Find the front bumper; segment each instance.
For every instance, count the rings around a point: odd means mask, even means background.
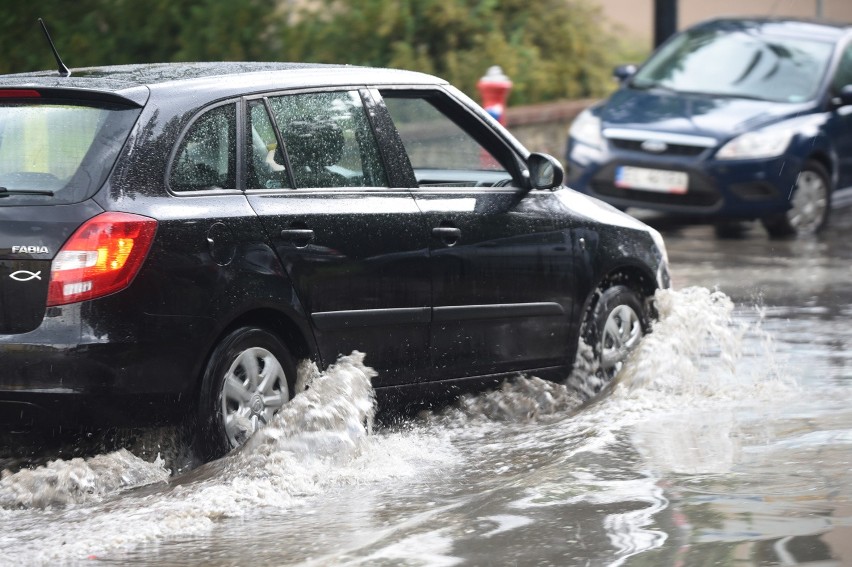
[[[570,140],[567,154],[568,185],[579,191],[596,197],[620,208],[637,207],[665,212],[700,216],[753,219],[786,211],[789,207],[789,199],[802,163],[801,158],[789,155],[759,160],[712,160],[713,148],[703,150],[699,155],[655,155],[645,152],[613,148],[599,150]],[[686,193],[670,193],[617,187],[615,183],[616,169],[621,166],[627,166],[683,172],[688,175],[688,187]]]

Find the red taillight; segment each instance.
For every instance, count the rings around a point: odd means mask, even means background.
[[[35,90],[29,89],[0,89],[0,98],[38,98],[41,96],[39,92]]]
[[[156,233],[157,220],[128,213],[106,212],[91,219],[78,228],[53,259],[47,302],[47,306],[55,306],[97,298],[123,289],[130,284],[144,261]]]

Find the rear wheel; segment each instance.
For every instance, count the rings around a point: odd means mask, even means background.
[[[242,327],[233,331],[220,341],[209,358],[202,382],[199,416],[200,426],[197,433],[197,445],[205,459],[216,458],[241,445],[258,429],[269,422],[276,413],[289,401],[295,376],[295,363],[288,349],[275,335],[257,327]]]
[[[647,329],[647,317],[640,296],[635,292],[626,286],[616,285],[602,291],[586,323],[584,340],[592,348],[599,367],[599,372],[605,380],[612,379],[620,370],[630,352],[639,342]]]
[[[771,237],[781,237],[817,233],[825,226],[829,213],[831,193],[828,173],[822,165],[814,161],[808,161],[798,176],[791,196],[790,207],[786,212],[763,218],[762,223]]]

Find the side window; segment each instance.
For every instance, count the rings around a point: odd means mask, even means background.
[[[419,184],[448,186],[493,185],[502,180],[507,180],[511,177],[495,156],[460,125],[465,116],[455,117],[441,108],[442,99],[438,95],[417,97],[393,91],[382,91],[382,97],[402,140]]]
[[[388,187],[387,178],[379,155],[378,149],[359,94],[355,91],[289,95],[269,98],[269,105],[283,141],[291,169],[292,178],[296,188],[379,187]]]
[[[842,87],[852,84],[852,43],[845,48],[845,49],[842,55],[832,84],[834,93],[838,93]]]
[[[183,140],[171,168],[170,185],[174,191],[195,191],[217,189],[236,189],[235,149],[236,145],[236,113],[234,104],[228,104],[210,110],[193,123]]]

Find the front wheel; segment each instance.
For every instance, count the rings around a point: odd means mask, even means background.
[[[647,329],[647,317],[640,296],[635,292],[626,286],[616,285],[602,291],[586,323],[583,340],[592,348],[599,367],[598,373],[606,380],[610,380],[619,372],[631,350],[636,347]]]
[[[824,167],[816,161],[808,161],[799,174],[792,192],[789,209],[785,212],[760,219],[771,237],[781,237],[817,233],[824,227],[827,221],[830,206],[831,192],[829,177]]]
[[[245,443],[252,433],[265,424],[289,401],[296,372],[294,360],[286,347],[275,335],[257,327],[241,327],[231,332],[220,341],[209,358],[202,381],[201,396],[198,409],[200,425],[197,432],[197,445],[205,459],[216,458]]]

